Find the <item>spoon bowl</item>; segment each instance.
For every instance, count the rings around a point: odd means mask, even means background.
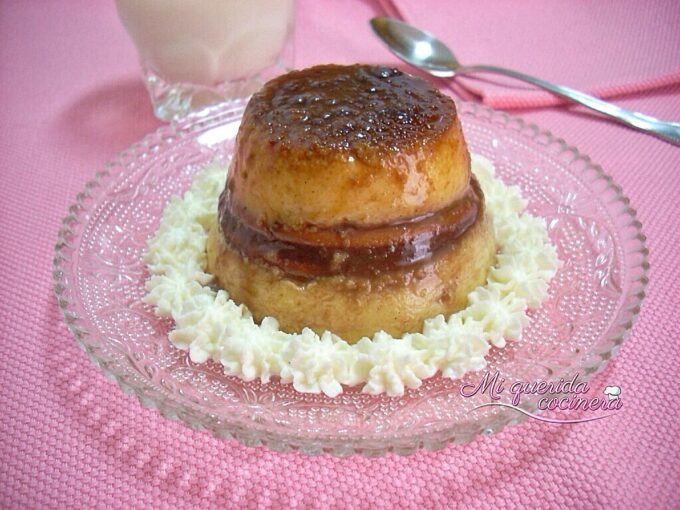
[[[452,77],[460,64],[449,48],[437,38],[406,23],[391,18],[377,17],[369,20],[374,31],[388,46],[390,50],[402,60],[435,76],[442,77]]]

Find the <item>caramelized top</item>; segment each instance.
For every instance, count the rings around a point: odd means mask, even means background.
[[[456,113],[454,102],[426,81],[389,67],[364,65],[320,65],[300,71],[294,71],[268,82],[263,89],[252,97],[245,112],[244,119],[252,118],[261,129],[268,133],[270,143],[329,153],[352,153],[360,157],[366,151],[394,152],[423,145],[436,138],[452,127]]]

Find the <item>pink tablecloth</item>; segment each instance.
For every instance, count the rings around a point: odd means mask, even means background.
[[[138,72],[134,51],[116,18],[113,3],[16,1],[2,2],[0,16],[0,263],[6,273],[0,289],[0,334],[4,355],[0,363],[0,506],[7,508],[175,508],[208,507],[363,508],[375,507],[492,508],[680,508],[680,411],[673,398],[680,372],[680,294],[677,273],[680,242],[680,149],[575,109],[526,110],[522,115],[580,147],[617,179],[636,207],[648,238],[652,268],[646,303],[627,343],[592,385],[620,384],[626,406],[611,419],[562,427],[532,421],[462,446],[451,446],[439,452],[421,452],[406,458],[390,455],[379,459],[315,457],[247,448],[196,432],[145,409],[106,380],[82,354],[62,324],[51,290],[51,259],[57,230],[71,200],[108,158],[160,124],[153,118]],[[297,65],[320,62],[395,61],[368,33],[366,18],[378,10],[369,0],[348,2],[302,0],[297,29]],[[618,100],[619,104],[665,118],[680,119],[680,86]],[[494,34],[479,39],[480,55],[494,55]],[[561,37],[576,38],[589,27],[572,26]],[[471,12],[465,2],[457,2],[460,13]],[[654,30],[638,37],[660,37]],[[584,54],[584,73],[591,64]],[[640,12],[653,3],[639,3]]]

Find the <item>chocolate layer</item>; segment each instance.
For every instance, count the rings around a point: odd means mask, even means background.
[[[434,213],[377,226],[338,225],[332,228],[320,228],[310,224],[297,230],[281,225],[270,227],[259,225],[234,203],[228,188],[223,192],[219,201],[219,215],[220,225],[226,242],[244,257],[260,260],[277,267],[289,275],[300,278],[337,275],[370,276],[378,272],[413,269],[430,260],[443,250],[452,248],[456,240],[464,234],[483,214],[483,194],[476,179],[472,176],[470,186],[463,196],[450,205]]]

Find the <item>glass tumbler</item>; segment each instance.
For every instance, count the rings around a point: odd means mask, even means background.
[[[293,52],[292,33],[294,18],[294,0],[116,0],[119,17],[137,48],[146,86],[149,92],[155,115],[165,121],[184,116],[190,111],[215,103],[248,96],[258,89],[264,82],[292,67]]]

